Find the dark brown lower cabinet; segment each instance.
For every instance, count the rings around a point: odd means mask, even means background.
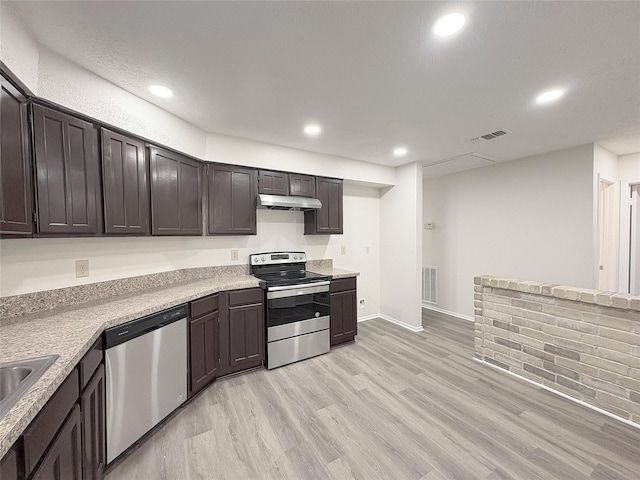
[[[263,309],[262,305],[254,305],[250,306],[236,307],[230,309],[229,320],[230,363],[232,369],[238,370],[262,363],[264,347],[263,346]]]
[[[102,346],[100,338],[73,370],[36,417],[29,425],[16,445],[23,445],[22,451],[17,450],[18,478],[26,478],[30,480],[102,480],[104,472],[106,455],[105,418],[105,371],[102,359]],[[5,457],[2,461],[1,480],[5,478]]]
[[[356,280],[354,276],[349,278],[332,280],[330,287],[330,330],[331,338],[330,342],[331,346],[354,340],[357,333],[357,312],[356,307],[357,301]]]
[[[18,445],[16,442],[4,456],[0,462],[0,480],[19,480],[23,477],[22,473],[22,468],[19,462],[20,458],[18,451]]]
[[[220,347],[221,356],[220,375],[226,375],[262,365],[264,360],[264,318],[263,291],[259,288],[253,288],[226,292],[221,300],[220,335],[221,340]]]
[[[190,349],[189,360],[189,368],[190,366],[189,379],[190,382],[188,396],[192,396],[214,380],[218,373],[219,359],[219,327],[218,323],[219,319],[219,312],[217,311],[203,316],[197,319],[189,319],[189,345]]]
[[[76,404],[71,411],[43,459],[32,478],[34,480],[82,480],[81,429],[81,420],[80,407]]]
[[[105,372],[104,367],[101,363],[97,370],[87,385],[80,397],[80,405],[82,417],[82,463],[84,480],[97,480],[102,479],[105,466],[105,414],[106,410],[105,401]]]
[[[189,398],[209,384],[219,375],[220,356],[219,323],[219,294],[214,294],[195,301],[191,303],[191,317],[188,324],[189,346],[189,383],[188,394]]]

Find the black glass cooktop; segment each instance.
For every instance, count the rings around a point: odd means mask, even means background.
[[[254,273],[253,275],[262,280],[265,284],[265,286],[282,286],[311,283],[323,281],[329,281],[332,277],[302,270],[300,271],[290,271],[275,273],[277,272],[265,273]]]

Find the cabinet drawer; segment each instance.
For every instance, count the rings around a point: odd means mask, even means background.
[[[28,477],[45,452],[71,410],[78,399],[79,393],[79,377],[78,370],[74,369],[48,402],[27,428],[24,434],[25,476]]]
[[[260,288],[251,288],[253,289],[236,290],[228,292],[229,298],[229,307],[241,305],[253,304],[258,303],[263,303],[263,290]]]
[[[208,313],[215,312],[213,311],[219,310],[219,294],[214,294],[191,302],[191,318],[196,318]]]
[[[79,364],[80,390],[84,390],[84,389],[98,367],[102,363],[103,357],[102,338],[99,338],[81,360]]]
[[[337,292],[351,290],[356,290],[356,277],[349,277],[347,278],[335,279],[331,281],[330,288],[330,292]]]

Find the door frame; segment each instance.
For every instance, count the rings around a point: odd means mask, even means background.
[[[640,185],[640,177],[620,181],[620,224],[619,265],[619,291],[624,292],[630,292],[630,287],[629,276],[631,265],[630,249],[631,247],[631,221],[629,211],[631,204],[630,189],[635,185]],[[640,239],[636,239],[636,242],[640,242]]]

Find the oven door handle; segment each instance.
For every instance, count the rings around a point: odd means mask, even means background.
[[[292,297],[300,295],[305,295],[315,293],[327,292],[329,289],[330,281],[325,281],[308,284],[273,287],[267,287],[267,298],[269,299],[273,298]]]

